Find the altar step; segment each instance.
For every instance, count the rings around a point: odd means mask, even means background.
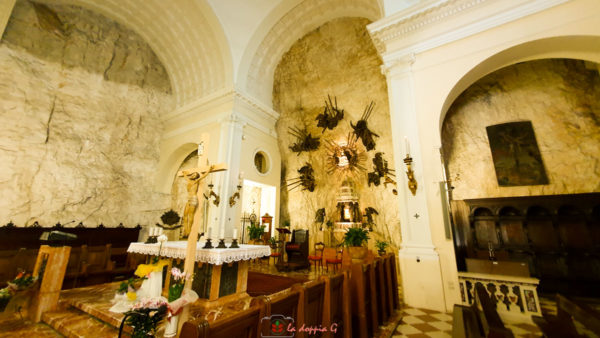
[[[71,338],[113,338],[118,337],[118,328],[97,318],[92,315],[72,306],[70,306],[63,309],[44,313],[42,317],[42,321],[64,336]]]

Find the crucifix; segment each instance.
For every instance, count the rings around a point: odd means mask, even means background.
[[[202,200],[203,192],[203,187],[202,182],[209,174],[227,170],[227,165],[224,163],[209,165],[207,157],[207,152],[209,141],[209,135],[204,133],[201,137],[201,141],[198,146],[198,167],[178,172],[177,176],[185,178],[188,182],[188,201],[184,213],[184,232],[188,235],[186,251],[186,256],[184,264],[184,271],[189,275],[193,275],[195,262],[199,229],[202,217],[199,217],[202,212],[201,208],[197,208],[199,200]],[[190,290],[192,286],[192,277],[186,281],[184,290]]]

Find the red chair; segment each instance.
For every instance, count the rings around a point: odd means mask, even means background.
[[[328,272],[329,265],[333,265],[334,272],[338,271],[337,270],[338,265],[339,265],[341,269],[342,261],[343,250],[340,246],[340,249],[336,251],[336,253],[335,258],[327,258],[325,259],[327,272]]]
[[[313,255],[309,255],[308,257],[309,263],[313,263],[314,261],[315,266],[315,270],[317,269],[317,265],[320,266],[322,272],[323,262],[323,252],[325,247],[324,243],[320,242],[317,243],[315,243],[315,254]]]

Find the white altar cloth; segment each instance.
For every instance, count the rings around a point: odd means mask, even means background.
[[[232,249],[229,248],[225,249],[201,249],[206,244],[203,242],[197,242],[196,261],[216,265],[220,265],[237,261],[253,259],[271,255],[271,251],[270,247],[266,245],[253,245],[239,244],[240,248]],[[160,256],[164,257],[185,259],[186,253],[187,241],[173,241],[171,242],[164,242],[161,249],[159,243],[148,244],[141,242],[137,242],[131,243],[127,251],[131,253],[135,253],[149,255],[159,255],[160,248]],[[225,244],[229,246],[230,242]]]

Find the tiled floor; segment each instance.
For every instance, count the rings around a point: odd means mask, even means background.
[[[401,310],[402,312],[402,319],[396,329],[392,337],[412,337],[416,338],[425,337],[451,337],[452,329],[452,316],[448,314],[438,312],[433,310],[421,309],[407,307]]]
[[[422,337],[451,337],[452,333],[452,315],[431,310],[412,308],[408,307],[401,310],[403,316],[392,337],[396,338],[403,337],[419,338]],[[524,338],[541,337],[542,333],[536,325],[529,323],[519,323],[515,324],[505,324],[506,327],[512,331],[516,338]]]

